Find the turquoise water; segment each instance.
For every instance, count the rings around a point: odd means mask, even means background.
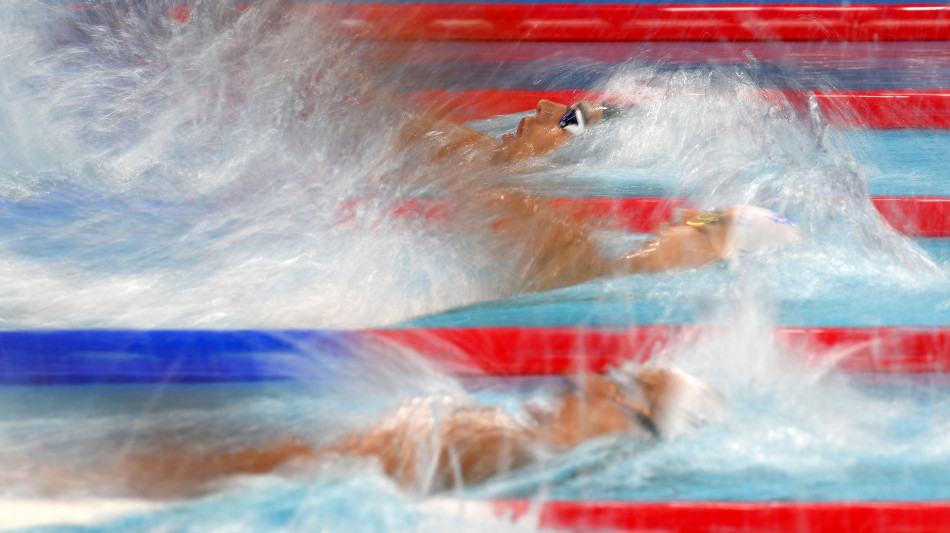
[[[950,133],[942,130],[850,130],[835,133],[848,147],[856,162],[864,170],[868,194],[876,196],[945,196],[950,194],[944,163],[950,151]],[[567,175],[558,175],[547,183],[548,191],[553,195],[585,197],[650,196],[669,197],[683,193],[683,174],[651,168],[640,170],[633,168],[603,168],[579,168]]]
[[[733,366],[728,373],[708,369],[705,376],[728,394],[732,410],[727,422],[659,446],[612,437],[591,442],[562,457],[464,491],[469,498],[537,498],[591,500],[617,499],[634,501],[689,500],[761,501],[766,500],[827,501],[855,500],[926,501],[950,498],[946,482],[947,469],[950,389],[940,380],[865,384],[792,368],[739,374]],[[95,464],[94,453],[122,444],[144,443],[173,431],[196,442],[254,442],[276,434],[294,434],[313,441],[356,427],[392,406],[373,393],[355,402],[340,402],[344,392],[339,387],[313,384],[170,386],[163,389],[113,386],[90,393],[74,387],[3,389],[1,455],[25,451],[33,457],[56,456],[58,464]],[[95,531],[138,531],[158,528],[254,531],[264,527],[297,532],[321,523],[324,530],[391,531],[430,531],[458,521],[458,527],[474,527],[463,520],[438,515],[423,505],[428,499],[403,493],[370,466],[338,464],[288,477],[263,475],[222,486],[213,493],[99,527]],[[515,407],[518,399],[544,396],[556,385],[546,380],[495,380],[467,384],[478,401]],[[29,483],[5,487],[5,495],[22,495]],[[91,493],[109,495],[109,487],[103,484]],[[6,464],[8,473],[22,466],[22,455],[17,465]],[[682,365],[700,364],[683,358]]]
[[[950,323],[950,288],[942,273],[912,275],[897,280],[892,274],[901,267],[879,257],[862,257],[861,251],[849,250],[834,256],[797,254],[793,257],[773,256],[740,266],[715,265],[695,271],[597,281],[548,293],[475,304],[408,321],[403,325],[420,327],[618,325],[643,324],[729,324],[732,316],[748,306],[756,309],[763,299],[768,302],[765,313],[773,323],[785,326],[871,327],[892,325],[903,326],[941,326]],[[946,239],[919,241],[921,250],[943,266],[949,258]]]
[[[407,197],[446,194],[444,184],[394,149],[398,94],[385,91],[419,81],[390,64],[378,77],[382,95],[355,83],[352,74],[375,64],[369,45],[334,39],[310,15],[289,13],[265,2],[242,14],[201,4],[191,24],[179,25],[159,16],[165,4],[143,2],[77,11],[16,1],[2,18],[0,168],[0,269],[8,283],[0,296],[0,328],[356,328],[407,323],[450,323],[458,314],[443,311],[477,305],[455,323],[645,323],[714,320],[715,309],[754,292],[776,301],[775,320],[791,324],[947,323],[944,256],[929,257],[913,243],[889,233],[867,201],[868,194],[944,194],[943,162],[950,140],[944,131],[828,131],[817,116],[805,117],[781,104],[756,98],[759,80],[734,67],[630,61],[616,64],[585,87],[648,97],[609,131],[598,131],[543,163],[520,169],[515,175],[480,175],[476,179],[513,181],[539,194],[579,196],[661,195],[691,198],[700,208],[752,203],[787,212],[809,233],[811,243],[774,258],[754,258],[734,268],[709,268],[695,274],[619,279],[495,304],[515,276],[504,255],[492,247],[490,225],[477,214],[437,228],[412,219],[393,220],[392,211]],[[519,114],[473,124],[496,135],[514,128]],[[618,252],[637,244],[637,236],[604,236],[605,247]],[[579,59],[558,66],[561,73],[582,72],[586,65]],[[850,309],[844,295],[856,295],[869,305]],[[749,272],[768,274],[752,284],[743,280]],[[505,307],[532,309],[510,319]],[[686,88],[705,91],[704,99],[684,94]],[[906,314],[891,303],[906,300]]]

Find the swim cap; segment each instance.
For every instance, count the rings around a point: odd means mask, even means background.
[[[662,400],[655,407],[652,413],[652,418],[661,436],[665,439],[674,438],[692,432],[701,427],[722,420],[725,416],[728,407],[723,397],[717,392],[697,378],[678,369],[670,369]]]
[[[797,226],[786,217],[766,209],[755,207],[743,207],[732,210],[732,219],[723,244],[722,258],[732,258],[742,253],[754,252],[765,248],[784,245],[802,240],[802,236]]]
[[[662,383],[654,399],[648,398],[645,389],[645,369],[635,362],[628,362],[609,372],[608,378],[621,389],[632,402],[649,408],[647,429],[656,436],[663,439],[674,438],[695,430],[703,426],[723,419],[727,410],[726,402],[721,395],[697,378],[679,369],[657,369],[662,375]]]

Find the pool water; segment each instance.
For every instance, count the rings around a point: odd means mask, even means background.
[[[732,411],[726,423],[659,445],[612,437],[593,441],[562,457],[465,490],[469,498],[539,498],[583,500],[868,501],[928,501],[948,498],[947,475],[950,388],[941,380],[923,379],[868,383],[779,364],[740,374],[733,360],[728,369],[706,370],[706,377],[728,395]],[[110,386],[91,392],[80,387],[4,388],[0,450],[8,473],[23,465],[23,457],[55,456],[59,465],[96,463],[91,457],[115,446],[148,446],[148,440],[173,432],[197,442],[258,442],[270,435],[326,436],[364,423],[388,408],[381,394],[368,394],[359,401],[342,401],[346,388],[319,382],[245,385]],[[262,528],[295,531],[320,526],[323,530],[392,531],[428,531],[447,526],[475,529],[486,526],[424,505],[431,500],[402,492],[371,466],[338,464],[289,476],[262,476],[237,480],[207,495],[108,522],[96,531],[136,531],[171,528],[252,531]],[[493,379],[466,383],[477,401],[500,404],[515,411],[520,400],[546,395],[556,384],[547,379]],[[28,496],[31,483],[5,484],[5,497]],[[80,495],[112,495],[104,484]],[[396,380],[390,375],[375,376],[377,384],[389,382],[391,394]],[[716,366],[683,358],[680,366]],[[410,380],[417,387],[433,386],[418,376]],[[491,526],[504,526],[504,518]]]
[[[352,74],[375,64],[371,45],[334,39],[317,20],[264,1],[239,14],[229,7],[199,3],[191,23],[167,22],[162,2],[133,2],[86,10],[14,0],[0,18],[0,329],[181,329],[354,328],[388,326],[527,326],[697,323],[729,326],[700,345],[683,344],[661,361],[693,372],[722,392],[732,407],[727,422],[657,447],[614,438],[593,442],[557,460],[451,495],[478,498],[540,497],[585,500],[939,500],[948,498],[949,395],[944,376],[842,376],[824,369],[801,369],[773,346],[769,333],[775,325],[811,326],[950,325],[949,240],[911,240],[889,229],[870,204],[869,195],[947,195],[945,171],[950,135],[943,131],[845,131],[826,128],[821,116],[803,116],[789,106],[753,96],[759,88],[866,89],[877,78],[789,52],[785,45],[755,45],[751,56],[769,59],[768,65],[698,58],[678,44],[623,51],[593,74],[583,60],[602,48],[532,46],[557,66],[557,80],[534,73],[538,59],[460,77],[452,65],[391,64],[377,73],[383,94],[362,87]],[[702,208],[757,203],[789,214],[810,238],[780,251],[687,272],[611,278],[540,294],[502,298],[512,271],[485,241],[491,232],[478,216],[439,226],[392,216],[402,199],[445,194],[447,189],[395,148],[398,95],[434,73],[437,88],[484,86],[595,89],[648,98],[614,125],[515,175],[477,175],[554,196],[684,196]],[[0,467],[17,480],[2,485],[7,499],[41,495],[33,465],[89,466],[168,434],[216,444],[251,445],[285,433],[316,443],[368,423],[413,395],[444,392],[517,408],[519,398],[546,394],[552,383],[544,380],[459,382],[407,354],[399,366],[370,349],[345,361],[314,357],[311,363],[335,374],[310,381],[248,384],[9,387],[0,389]],[[480,522],[420,505],[420,496],[403,493],[371,467],[334,465],[288,477],[266,476],[237,480],[210,494],[97,526],[95,531],[194,530],[418,531],[535,530],[531,523]],[[887,86],[938,89],[944,83],[942,48],[931,65],[907,59],[928,45],[874,43],[860,48]],[[471,124],[494,135],[513,129],[522,115],[516,113]],[[603,249],[621,251],[643,242],[643,235],[603,233]],[[102,483],[79,495],[110,496],[114,488]]]
[[[502,296],[512,273],[486,242],[491,235],[477,215],[442,228],[391,216],[395,205],[406,198],[445,193],[438,179],[421,185],[412,161],[393,154],[394,96],[355,89],[351,73],[372,56],[366,45],[337,40],[321,31],[319,21],[263,3],[239,16],[205,6],[190,24],[180,25],[157,16],[165,4],[139,3],[76,11],[16,1],[3,20],[4,126],[0,148],[0,270],[8,281],[0,299],[0,326],[7,328],[271,328],[360,327],[389,325]],[[867,201],[868,194],[942,194],[946,187],[942,169],[950,138],[944,131],[825,131],[820,117],[801,117],[794,109],[753,97],[756,88],[779,85],[717,62],[702,64],[672,45],[669,65],[655,43],[645,57],[628,50],[612,57],[589,87],[647,97],[608,134],[593,132],[587,141],[515,176],[484,176],[517,182],[542,194],[574,196],[654,195],[691,198],[702,208],[753,202],[788,213],[813,237],[811,246],[796,248],[770,264],[676,276],[597,282],[556,294],[553,299],[595,301],[585,321],[572,312],[556,317],[524,315],[526,323],[600,323],[696,320],[695,300],[719,300],[753,270],[765,271],[763,293],[783,303],[776,320],[798,324],[825,321],[808,303],[831,298],[829,324],[945,322],[944,256],[930,257],[912,243],[889,233]],[[887,75],[913,86],[927,68],[905,61],[906,43],[892,49],[877,45],[865,51]],[[597,48],[578,54],[565,46],[558,72],[582,71]],[[495,135],[514,129],[520,114],[473,124]],[[399,87],[416,76],[392,66],[379,72],[381,83]],[[833,301],[856,292],[867,302],[881,302],[864,312]],[[813,70],[831,66],[799,52],[785,59]],[[757,57],[782,57],[785,45],[755,45]],[[454,80],[451,63],[431,83],[441,89]],[[920,302],[904,316],[890,301]],[[501,73],[481,81],[486,86],[508,84]],[[617,249],[637,242],[605,238]],[[804,89],[830,88],[816,77]],[[679,291],[698,293],[702,298],[675,298]],[[705,91],[703,99],[683,92],[686,88]]]

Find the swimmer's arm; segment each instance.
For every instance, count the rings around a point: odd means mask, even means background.
[[[641,248],[628,253],[613,261],[617,271],[629,274],[662,272],[677,267],[681,260],[680,254],[675,254],[659,242],[654,240],[648,243]]]
[[[577,215],[563,211],[545,199],[533,198],[519,192],[486,192],[476,199],[492,211],[496,219],[494,228],[502,245],[514,250],[521,277],[520,286],[516,292],[532,292],[550,290],[577,284],[610,274],[615,270],[612,261],[603,256],[597,248],[593,239],[593,228],[590,223]]]
[[[439,117],[432,113],[425,111],[405,111],[403,115],[403,124],[400,130],[399,141],[401,147],[407,147],[415,144],[424,143],[432,145],[437,151],[436,159],[452,157],[475,151],[480,156],[486,157],[489,152],[499,146],[500,142],[483,133],[470,128],[462,124]]]
[[[122,459],[119,473],[125,484],[140,496],[161,498],[190,496],[202,490],[206,485],[232,476],[248,474],[263,474],[273,471],[291,460],[315,458],[314,450],[295,439],[289,438],[261,446],[233,451],[210,451],[196,447],[177,445],[166,446],[161,452],[136,453],[132,452]]]

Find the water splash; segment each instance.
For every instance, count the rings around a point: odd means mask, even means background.
[[[332,327],[388,323],[501,294],[505,277],[477,231],[442,231],[390,218],[392,199],[409,193],[414,161],[393,150],[398,111],[354,76],[367,50],[324,33],[319,20],[263,2],[240,14],[214,3],[198,3],[192,20],[182,27],[163,18],[163,3],[137,2],[75,12],[17,2],[0,14],[0,197],[5,202],[0,220],[0,272],[7,281],[0,302],[3,327]],[[813,237],[808,245],[730,265],[648,278],[603,281],[518,301],[607,304],[621,300],[659,300],[653,315],[673,322],[687,306],[692,320],[721,328],[716,335],[684,340],[657,359],[692,370],[724,392],[734,406],[733,418],[721,428],[648,450],[601,442],[569,456],[559,469],[544,468],[480,488],[485,496],[533,493],[540,486],[553,487],[553,497],[712,498],[750,499],[766,487],[773,498],[827,497],[821,486],[882,464],[890,473],[906,466],[907,450],[915,449],[920,470],[945,462],[947,420],[903,396],[868,397],[826,370],[799,369],[774,343],[769,332],[778,319],[777,300],[813,301],[825,294],[881,282],[889,289],[931,290],[943,275],[919,249],[884,226],[867,199],[867,180],[844,138],[786,102],[757,97],[762,86],[742,73],[714,67],[701,72],[649,68],[633,62],[602,87],[638,99],[638,106],[612,129],[517,176],[522,183],[544,192],[603,175],[629,187],[652,185],[667,194],[688,196],[704,208],[753,203],[787,212]],[[218,390],[191,398],[183,389],[147,390],[137,403],[121,402],[122,390],[92,406],[82,421],[60,416],[59,407],[77,401],[72,395],[45,404],[44,391],[31,391],[38,411],[9,418],[2,430],[7,452],[80,444],[78,454],[106,441],[137,444],[142,435],[175,434],[245,445],[284,430],[324,437],[370,420],[403,397],[447,390],[461,395],[458,384],[418,368],[393,370],[368,349],[325,391],[283,389],[277,392]],[[116,531],[161,528],[173,523],[184,528],[310,529],[330,523],[342,529],[425,530],[412,503],[375,470],[348,470],[301,481],[266,477],[186,507],[112,524]],[[500,117],[481,126],[509,130],[518,117]],[[339,208],[354,198],[361,200],[352,215],[341,216]],[[631,322],[629,307],[619,306],[622,324]],[[433,529],[445,529],[445,521],[435,515]],[[163,409],[168,397],[181,403]]]
[[[491,265],[478,238],[432,232],[417,223],[400,223],[392,217],[393,200],[404,187],[406,163],[393,146],[399,109],[360,79],[362,49],[354,43],[327,35],[317,18],[264,1],[239,14],[231,8],[198,3],[189,23],[182,26],[163,17],[165,3],[133,2],[66,12],[23,3],[5,13],[4,94],[4,149],[0,178],[7,203],[1,220],[7,235],[1,242],[9,283],[4,295],[5,327],[334,327],[379,324],[497,294],[500,281],[485,274]],[[346,209],[355,200],[361,209]]]

